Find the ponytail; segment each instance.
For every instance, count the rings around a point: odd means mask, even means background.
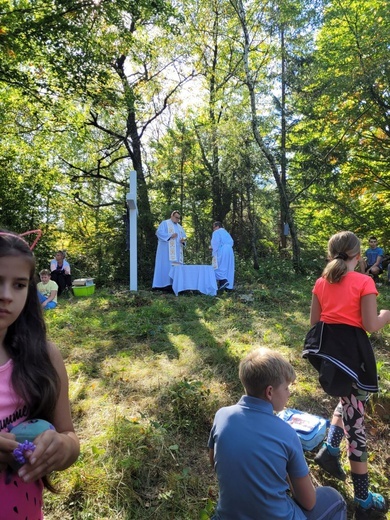
[[[360,253],[360,242],[354,233],[348,231],[344,231],[336,234],[331,237],[328,243],[328,254],[329,262],[323,271],[322,276],[324,278],[330,283],[336,283],[340,281],[342,277],[346,274],[348,270],[346,262]]]
[[[340,258],[335,258],[329,262],[323,271],[322,276],[324,278],[330,283],[335,283],[339,282],[342,277],[347,273],[347,268],[346,261]]]

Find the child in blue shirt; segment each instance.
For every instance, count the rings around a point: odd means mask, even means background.
[[[240,362],[239,377],[247,393],[235,405],[221,408],[216,414],[208,443],[210,460],[217,474],[219,486],[219,499],[213,520],[316,520],[346,520],[346,504],[340,494],[331,487],[320,487],[316,489],[313,485],[300,441],[292,427],[274,414],[284,408],[290,395],[289,385],[296,379],[293,367],[277,352],[261,348],[250,353]]]

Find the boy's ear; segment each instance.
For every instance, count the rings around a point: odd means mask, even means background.
[[[273,389],[272,385],[270,385],[265,389],[264,394],[266,399],[270,401],[272,400],[273,394]]]

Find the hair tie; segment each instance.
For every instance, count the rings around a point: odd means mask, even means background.
[[[333,258],[336,259],[341,259],[345,261],[348,259],[348,255],[346,253],[340,252]]]
[[[0,236],[7,236],[20,239],[28,245],[31,251],[34,249],[42,235],[42,231],[38,229],[37,230],[33,230],[29,231],[19,234],[7,232],[0,232]],[[31,245],[28,244],[28,243],[23,237],[31,234],[35,234],[37,235],[35,239]]]

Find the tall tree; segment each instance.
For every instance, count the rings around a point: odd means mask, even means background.
[[[229,105],[227,98],[232,101],[238,90],[235,72],[242,58],[235,52],[234,40],[237,35],[237,27],[232,20],[233,13],[230,4],[224,0],[214,0],[210,2],[190,2],[187,7],[187,17],[190,22],[188,36],[189,43],[193,58],[193,65],[198,75],[197,81],[203,88],[203,93],[204,104],[195,125],[195,131],[198,139],[204,165],[209,177],[212,199],[212,219],[223,221],[231,209],[232,193],[228,172],[221,169],[221,149],[224,145],[226,125],[229,119]]]
[[[385,241],[389,239],[389,213],[388,192],[390,184],[388,162],[390,147],[389,95],[388,34],[390,27],[390,19],[387,2],[376,0],[372,2],[345,2],[329,3],[324,14],[324,24],[317,37],[316,50],[310,62],[303,64],[305,78],[297,101],[304,116],[295,129],[294,148],[298,151],[293,164],[294,177],[300,184],[297,189],[308,189],[301,212],[302,222],[310,220],[310,225],[321,237],[326,233],[348,227],[363,236],[374,231]],[[327,227],[322,224],[326,219]]]
[[[7,58],[0,62],[0,79],[7,81],[12,75],[6,71],[15,70],[16,86],[24,89],[26,95],[34,96],[42,104],[60,105],[65,96],[72,95],[80,113],[89,113],[84,123],[89,127],[98,147],[93,152],[92,139],[87,139],[87,146],[82,145],[83,152],[75,160],[72,148],[62,154],[64,170],[70,175],[78,201],[105,206],[109,203],[110,194],[117,191],[108,189],[110,184],[122,186],[122,194],[119,200],[122,205],[129,186],[124,166],[137,171],[138,187],[138,208],[143,217],[140,223],[140,256],[145,260],[149,259],[150,247],[155,242],[153,217],[150,210],[147,184],[142,159],[142,139],[148,129],[168,106],[178,88],[186,79],[181,72],[167,46],[168,37],[178,31],[179,22],[171,5],[163,0],[143,0],[131,3],[122,0],[97,2],[64,1],[58,0],[53,7],[44,2],[31,2],[27,0],[23,4],[10,2],[4,12],[4,24],[0,38],[0,44],[6,51]],[[99,203],[88,199],[86,187],[105,183],[105,199]],[[145,277],[152,269],[142,261],[141,266],[146,266]],[[25,18],[22,25],[20,19],[22,13]],[[168,49],[162,55],[161,48]],[[111,203],[118,204],[118,198]],[[81,129],[80,120],[77,131]]]
[[[267,27],[268,23],[265,6],[260,12],[251,4],[244,6],[243,0],[232,0],[242,31],[243,79],[249,93],[252,129],[255,140],[261,152],[266,159],[273,175],[279,195],[281,213],[289,227],[292,239],[293,263],[296,270],[300,270],[300,249],[293,215],[290,205],[290,200],[286,184],[285,165],[282,160],[283,169],[281,171],[279,156],[285,157],[285,148],[282,154],[267,143],[268,137],[265,125],[261,127],[261,119],[258,106],[261,88],[267,72],[272,66],[273,60],[275,60],[269,40],[272,35],[264,31],[263,27]],[[283,97],[282,118],[282,122],[284,125],[285,102]],[[285,62],[282,55],[282,63],[283,67]],[[286,92],[282,89],[283,96]]]

